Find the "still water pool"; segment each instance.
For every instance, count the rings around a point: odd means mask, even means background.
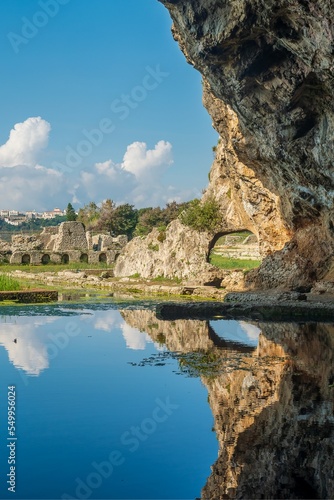
[[[333,466],[333,421],[334,327],[330,325],[279,323],[261,323],[226,320],[208,321],[189,320],[159,321],[153,309],[99,305],[57,307],[2,308],[0,331],[0,499],[176,499],[263,498],[330,498],[334,491]]]

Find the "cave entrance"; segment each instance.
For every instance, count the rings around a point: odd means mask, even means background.
[[[239,231],[219,233],[218,232],[212,240],[209,246],[208,262],[216,267],[224,269],[252,269],[257,267],[261,264],[261,259],[258,240],[255,234],[247,230],[241,230]]]

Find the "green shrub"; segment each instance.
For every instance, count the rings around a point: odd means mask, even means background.
[[[161,230],[158,235],[157,240],[161,243],[163,243],[166,239],[166,230]]]
[[[200,232],[205,231],[213,232],[218,231],[221,223],[221,218],[219,205],[213,197],[209,197],[205,202],[201,202],[199,199],[195,199],[190,202],[188,207],[180,214],[180,219],[183,224],[192,228]]]
[[[148,249],[152,251],[157,251],[155,252],[159,251],[159,245],[155,245],[152,243],[151,242],[148,246]]]

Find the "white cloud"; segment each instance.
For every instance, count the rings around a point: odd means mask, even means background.
[[[1,208],[14,208],[20,210],[26,210],[33,209],[42,211],[43,210],[52,208],[58,204],[64,206],[68,201],[69,196],[64,187],[64,180],[63,175],[56,171],[39,166],[17,166],[10,168],[0,167],[0,190]]]
[[[127,203],[134,204],[139,207],[163,204],[173,199],[173,194],[181,200],[182,195],[173,188],[164,186],[161,180],[161,176],[165,169],[173,165],[172,145],[165,141],[160,141],[150,150],[145,142],[134,142],[128,146],[121,163],[116,163],[110,159],[94,165],[93,171],[82,171],[80,177],[81,185],[76,196],[81,200],[87,198],[99,202],[107,198],[111,198],[118,203]]]
[[[164,185],[162,175],[173,163],[172,145],[162,139],[150,150],[145,142],[134,142],[127,147],[121,162],[116,164],[112,159],[97,163],[80,171],[74,171],[68,174],[38,164],[38,157],[42,149],[47,146],[51,127],[49,123],[40,117],[31,117],[21,123],[17,123],[11,131],[7,142],[0,147],[0,190],[1,208],[14,208],[18,210],[27,210],[34,209],[40,211],[49,210],[55,206],[65,207],[69,201],[77,205],[83,205],[91,201],[100,202],[107,198],[112,198],[117,204],[128,203],[133,204],[139,207],[163,205],[169,201],[173,200],[189,199],[187,195],[172,187]]]
[[[47,146],[51,127],[49,123],[40,117],[31,117],[21,123],[17,123],[10,132],[9,138],[5,144],[0,147],[0,166],[7,167],[13,167],[19,165],[35,166],[39,152]]]
[[[125,170],[135,175],[138,180],[140,180],[142,176],[147,176],[147,174],[153,175],[156,173],[160,173],[160,169],[170,165],[173,163],[172,150],[172,145],[168,142],[160,140],[156,145],[154,149],[150,150],[147,149],[147,144],[143,142],[135,142],[129,145],[123,158],[122,167]]]
[[[98,174],[102,175],[106,175],[106,176],[111,178],[109,179],[115,180],[118,174],[117,169],[117,165],[113,164],[112,160],[109,160],[104,162],[95,164],[95,168]]]

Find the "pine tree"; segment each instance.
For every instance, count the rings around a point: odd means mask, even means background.
[[[77,219],[77,215],[71,203],[68,203],[66,210],[66,220],[69,221],[76,221]]]

